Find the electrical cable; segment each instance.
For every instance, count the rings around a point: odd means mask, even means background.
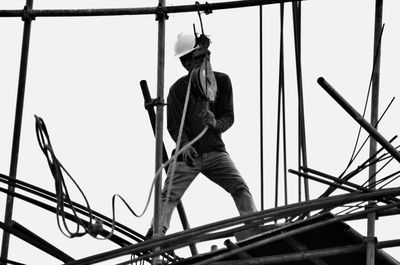
[[[59,161],[53,151],[46,126],[43,120],[39,117],[35,115],[36,121],[36,130],[39,146],[45,155],[52,173],[55,180],[57,208],[56,215],[57,213],[57,223],[61,232],[66,236],[70,238],[82,236],[88,233],[98,239],[110,239],[115,229],[115,202],[116,198],[120,198],[125,205],[126,205],[133,215],[140,217],[144,215],[148,207],[156,179],[160,176],[161,171],[175,159],[184,151],[196,142],[206,133],[208,126],[206,126],[200,134],[181,149],[165,163],[160,168],[155,174],[151,187],[145,208],[141,214],[136,214],[122,196],[115,194],[112,199],[112,215],[113,213],[111,231],[109,235],[103,238],[98,238],[96,237],[101,224],[97,222],[99,219],[95,219],[96,223],[92,223],[93,219],[92,212],[88,201],[82,190],[77,183]],[[62,172],[62,170],[67,174],[78,188],[82,195],[86,203],[89,217],[89,226],[85,226],[79,217],[72,201],[69,196]],[[76,232],[72,232],[67,225],[65,219],[65,214],[64,205],[69,205],[75,217],[77,228]],[[64,225],[64,230],[61,226],[60,220],[61,218]],[[84,228],[85,232],[79,232],[80,227]]]
[[[57,203],[57,224],[60,230],[65,236],[70,238],[82,236],[89,232],[90,228],[85,226],[80,220],[70,198],[67,186],[65,183],[63,172],[63,170],[76,186],[85,201],[89,214],[89,223],[92,224],[92,219],[93,219],[89,203],[85,195],[82,190],[74,179],[58,160],[53,150],[46,126],[43,120],[39,117],[35,115],[36,123],[35,122],[36,133],[40,148],[45,155],[54,179],[55,183]],[[66,222],[65,217],[65,212],[64,208],[65,204],[69,204],[72,211],[76,219],[76,228],[75,232],[72,232]],[[60,215],[63,224],[63,228],[61,227],[60,220]],[[80,232],[80,227],[84,228],[85,232]]]

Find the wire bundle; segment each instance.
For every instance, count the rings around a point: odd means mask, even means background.
[[[57,224],[61,232],[66,236],[70,238],[83,236],[88,233],[94,236],[94,237],[102,231],[102,222],[99,218],[94,220],[89,203],[84,193],[77,183],[60,162],[54,152],[46,126],[42,118],[35,115],[36,124],[35,124],[36,134],[40,148],[46,157],[47,161],[55,182],[56,198],[57,208],[56,206]],[[89,226],[86,226],[79,217],[71,199],[64,177],[64,173],[69,177],[78,189],[84,200],[88,210]],[[72,231],[67,224],[65,207],[67,204],[71,210],[76,223],[75,231]],[[85,230],[82,232],[81,227]]]

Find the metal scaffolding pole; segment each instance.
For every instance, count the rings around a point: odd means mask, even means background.
[[[145,107],[147,110],[150,120],[153,131],[155,134],[155,127],[156,115],[154,110],[153,105],[151,105],[152,100],[147,83],[144,79],[140,83],[141,88],[145,102]],[[184,230],[190,229],[190,227],[185,210],[184,209],[182,201],[178,201],[177,208],[180,219]],[[168,155],[164,143],[163,145],[163,163],[166,163],[168,160]],[[198,253],[196,246],[194,244],[189,246],[192,254],[193,255],[199,254]],[[168,165],[165,169],[166,173],[168,172]]]
[[[21,55],[19,77],[17,97],[14,127],[10,168],[9,177],[16,180],[18,160],[22,120],[24,103],[25,89],[27,70],[31,27],[32,17],[27,16],[22,16],[24,23]],[[12,195],[7,195],[4,223],[8,225],[11,222],[13,210],[14,198]],[[1,254],[1,258],[5,260],[7,259],[9,246],[10,234],[6,231],[4,231],[2,241]],[[32,9],[33,4],[33,0],[27,0],[24,10],[27,12]],[[13,192],[15,188],[13,185],[9,185],[7,190]]]
[[[161,104],[157,104],[156,109],[156,122],[155,135],[156,139],[155,150],[155,169],[156,173],[162,166],[163,160],[163,126],[164,110],[163,112],[164,105],[161,103],[164,102],[164,77],[165,55],[165,22],[166,18],[164,13],[156,15],[156,19],[158,22],[158,47],[157,70],[157,98],[160,100]],[[155,181],[154,196],[154,225],[153,223],[154,231],[154,235],[157,237],[161,236],[162,231],[161,224],[162,219],[161,198],[162,179],[160,175]],[[165,0],[159,0],[159,6],[164,8],[165,4]],[[159,259],[155,257],[153,260],[153,265],[157,264],[159,263]],[[155,247],[154,251],[158,250]]]
[[[256,212],[243,216],[236,217],[197,227],[174,234],[168,235],[158,240],[149,240],[132,245],[101,253],[68,263],[68,265],[80,265],[91,264],[119,257],[124,255],[128,255],[141,252],[157,246],[165,247],[166,246],[177,246],[181,247],[196,242],[208,241],[214,235],[210,232],[244,223],[255,222],[262,219],[265,222],[271,222],[275,219],[286,218],[291,216],[326,208],[334,207],[345,204],[391,196],[399,196],[400,192],[400,188],[390,188],[392,189],[378,190],[367,193],[363,193],[357,192],[350,194],[339,195],[311,200]],[[355,213],[342,216],[336,217],[343,221],[348,220],[353,220],[358,216],[363,216],[372,211],[385,211],[400,206],[396,203],[391,205],[379,206],[374,208]],[[245,249],[239,249],[238,253],[242,251],[248,251]],[[253,245],[252,247],[258,247]]]
[[[379,109],[379,91],[380,69],[380,35],[382,28],[382,22],[383,0],[376,0],[375,4],[375,17],[373,55],[374,60],[376,60],[373,71],[372,75],[371,110],[371,125],[377,130],[378,117]],[[373,213],[368,214],[367,223],[367,236],[366,255],[366,259],[367,265],[375,265],[375,250],[376,246],[375,229],[375,225],[376,213],[372,212]],[[369,183],[372,189],[375,189],[376,175],[376,164],[372,164],[369,168]],[[375,139],[371,137],[370,142],[370,157],[375,157],[377,149],[377,143]],[[368,206],[373,208],[375,205],[375,201],[369,201]]]
[[[381,134],[350,105],[324,78],[319,77],[317,81],[320,86],[342,107],[346,112],[362,126],[371,136],[373,138],[395,159],[400,163],[400,154]]]
[[[132,15],[140,15],[163,14],[173,13],[196,12],[200,11],[209,12],[216,10],[239,8],[249,7],[263,5],[275,4],[285,2],[291,2],[294,0],[244,0],[240,1],[232,1],[216,3],[208,3],[196,5],[192,4],[190,5],[168,6],[147,7],[129,8],[117,8],[95,9],[56,9],[30,10],[28,15],[34,17],[58,17],[81,16],[109,16]],[[0,10],[0,17],[21,17],[26,15],[25,10]]]

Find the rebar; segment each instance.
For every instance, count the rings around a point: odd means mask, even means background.
[[[317,81],[320,85],[339,105],[369,133],[385,150],[389,153],[400,163],[400,154],[381,134],[367,121],[339,94],[323,77],[319,77]]]

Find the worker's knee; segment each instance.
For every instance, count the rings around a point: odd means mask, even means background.
[[[241,184],[243,185],[240,185],[234,188],[230,193],[232,196],[233,197],[240,197],[244,195],[245,193],[245,195],[249,195],[250,194],[249,189],[247,186],[248,185]]]

